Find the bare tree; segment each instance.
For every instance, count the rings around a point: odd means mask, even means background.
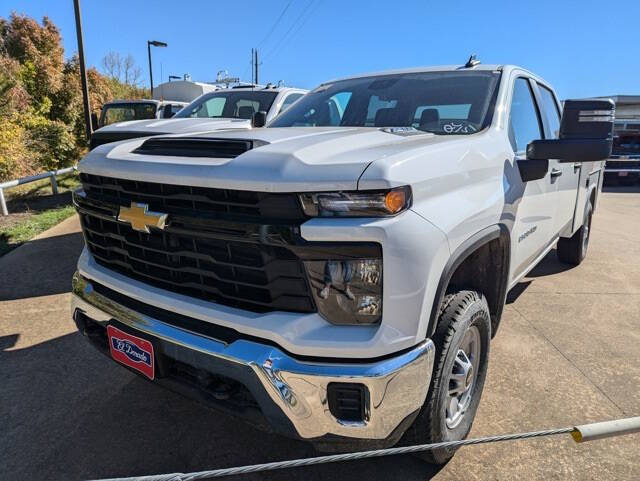
[[[122,60],[119,53],[110,51],[103,57],[102,62],[102,66],[105,73],[110,77],[114,79],[120,80],[122,68]]]
[[[121,57],[119,53],[110,51],[103,57],[102,62],[103,71],[110,77],[130,86],[137,86],[140,84],[142,75],[140,67],[136,65],[135,61],[131,54],[128,54],[125,58]]]
[[[140,67],[137,66],[133,57],[129,53],[122,63],[123,80],[126,85],[136,86],[140,83],[141,71]]]

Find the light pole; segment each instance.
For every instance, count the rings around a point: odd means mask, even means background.
[[[153,79],[152,70],[151,51],[150,47],[152,46],[159,47],[167,47],[168,45],[167,43],[153,40],[154,41],[147,41],[148,47],[148,52],[150,80],[150,85],[151,95],[153,98]]]
[[[79,58],[81,81],[81,85],[83,97],[84,116],[85,120],[86,136],[88,140],[91,138],[92,131],[92,127],[87,79],[84,54],[83,35],[82,30],[80,4],[80,0],[74,0],[74,7]]]

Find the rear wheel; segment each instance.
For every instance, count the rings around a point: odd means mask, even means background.
[[[562,262],[575,265],[579,265],[583,261],[586,256],[588,246],[590,237],[592,220],[593,208],[590,200],[586,206],[583,224],[574,234],[571,238],[560,238],[557,245],[557,253],[558,257]]]
[[[401,444],[422,444],[464,439],[470,431],[480,399],[485,381],[491,333],[491,323],[488,305],[483,295],[477,292],[464,290],[446,296],[433,338],[436,348],[436,356],[434,370],[426,401],[414,423],[405,434]],[[433,464],[445,464],[455,453],[456,449],[449,448],[419,453],[418,456]]]

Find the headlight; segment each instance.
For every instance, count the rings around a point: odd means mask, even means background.
[[[317,307],[320,314],[331,323],[338,324],[374,324],[380,322],[382,313],[382,259],[376,259],[309,261],[304,261],[308,273]]]
[[[370,217],[393,216],[411,207],[411,188],[406,186],[389,190],[379,191],[309,193],[299,194],[305,215],[315,217]]]

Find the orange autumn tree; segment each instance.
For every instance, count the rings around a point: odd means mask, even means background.
[[[13,12],[8,19],[0,18],[0,181],[16,178],[48,170],[73,165],[86,149],[82,98],[78,58],[75,54],[66,60],[60,31],[48,17],[44,17],[40,23],[31,17]],[[98,113],[103,104],[117,96],[148,97],[148,90],[133,84],[124,83],[119,79],[104,75],[94,68],[89,68],[87,72],[92,112]]]

